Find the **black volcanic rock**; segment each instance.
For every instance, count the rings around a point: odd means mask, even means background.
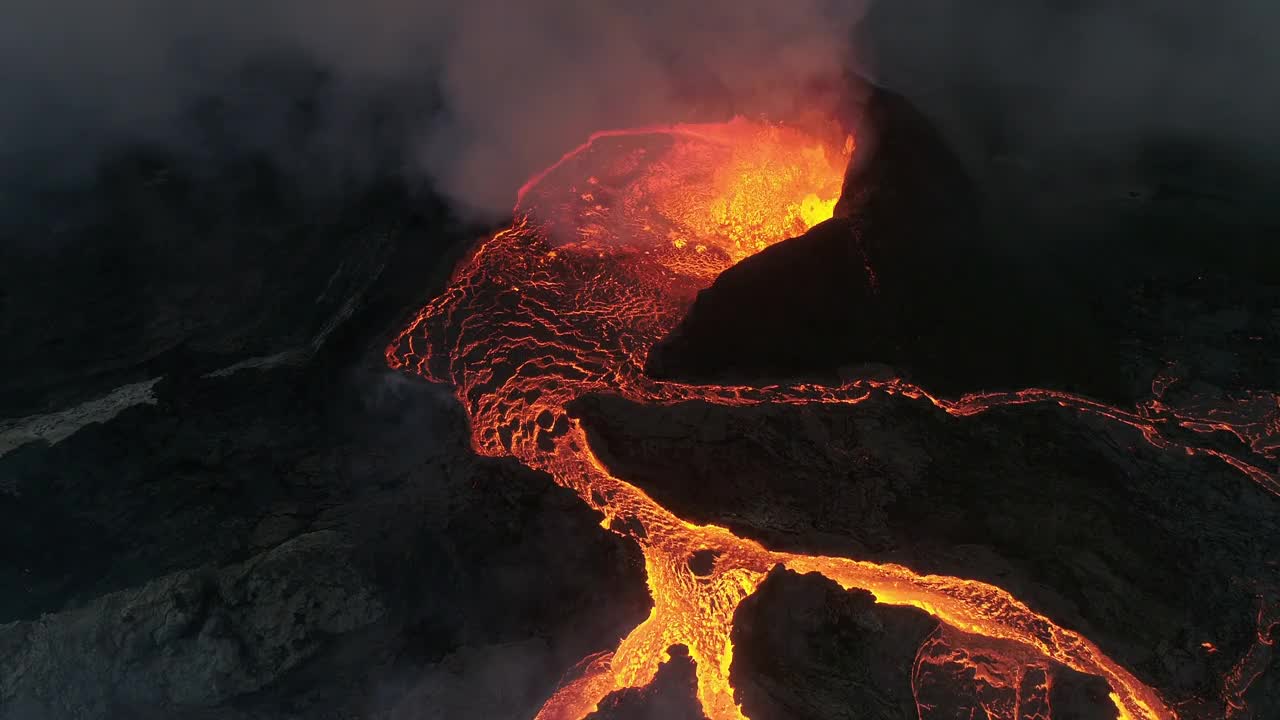
[[[911,682],[913,663],[922,641],[939,626],[937,621],[917,609],[877,605],[869,592],[842,590],[838,585],[817,575],[801,575],[776,569],[752,596],[743,601],[734,619],[732,682],[745,713],[755,720],[905,720],[918,717]]]
[[[1222,677],[1254,643],[1258,593],[1275,598],[1280,581],[1271,549],[1280,545],[1280,501],[1223,462],[1153,448],[1136,431],[1081,417],[1057,407],[1014,406],[964,418],[952,417],[923,401],[879,395],[857,406],[727,407],[695,403],[666,406],[635,405],[614,397],[598,396],[576,404],[594,450],[614,475],[636,484],[683,519],[720,525],[779,549],[901,563],[916,570],[987,581],[1007,589],[1030,606],[1097,642],[1103,650],[1175,700],[1220,696]],[[1219,649],[1210,654],[1200,644],[1209,641]]]
[[[298,536],[261,555],[218,572],[185,571],[158,579],[138,588],[107,595],[84,608],[31,623],[16,623],[0,627],[0,699],[37,717],[56,708],[67,717],[104,717],[139,707],[199,708],[219,705],[238,696],[256,692],[319,654],[328,638],[364,629],[384,618],[387,611],[376,589],[352,564],[350,545],[338,533],[323,531]],[[299,582],[299,568],[307,568],[306,582]]]
[[[921,646],[915,665],[912,686],[923,720],[958,720],[976,718],[1015,717],[1021,720],[1063,720],[1117,720],[1118,710],[1110,698],[1110,686],[1101,678],[1080,673],[1055,662],[1023,661],[1018,643],[973,635],[947,627],[941,627]]]
[[[705,716],[697,699],[695,665],[684,646],[673,646],[669,651],[672,660],[661,664],[655,678],[647,687],[626,689],[613,692],[604,698],[597,710],[587,716],[587,720],[704,720]]]
[[[205,718],[421,717],[424,707],[446,708],[455,719],[531,717],[563,672],[588,654],[608,649],[649,610],[641,559],[634,546],[598,527],[599,517],[544,475],[472,454],[458,411],[434,389],[377,367],[348,374],[285,367],[157,386],[157,404],[135,407],[104,424],[87,427],[55,446],[27,445],[0,459],[0,475],[13,482],[0,491],[1,575],[6,581],[0,620],[0,719]]]
[[[744,601],[735,617],[732,681],[745,713],[753,719],[872,720],[934,720],[988,717],[988,703],[1019,705],[1019,718],[1031,717],[1037,704],[1028,682],[1049,686],[1041,701],[1051,706],[1054,720],[1115,720],[1117,713],[1105,681],[1056,664],[1024,667],[1011,660],[1019,651],[1017,644],[967,634],[944,627],[921,610],[877,604],[870,592],[845,589],[817,574],[803,575],[776,568],[753,596]],[[992,685],[992,675],[976,672],[976,667],[1007,673],[1008,685]],[[926,655],[935,662],[921,662]]]
[[[746,259],[721,274],[711,287],[701,292],[680,326],[650,352],[646,369],[655,376],[697,381],[723,379],[753,382],[798,379],[833,380],[846,365],[888,364],[938,394],[1037,386],[1078,391],[1106,399],[1132,398],[1135,387],[1123,372],[1115,341],[1094,329],[1096,317],[1088,304],[1062,305],[1040,279],[1022,277],[982,240],[977,192],[937,132],[902,97],[872,88],[856,114],[859,140],[834,219]]]

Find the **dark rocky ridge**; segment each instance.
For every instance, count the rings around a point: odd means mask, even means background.
[[[691,403],[663,407],[634,405],[615,397],[587,397],[574,408],[588,429],[593,448],[614,474],[634,483],[684,519],[722,525],[774,548],[905,564],[918,571],[984,580],[1003,587],[1038,611],[1096,641],[1104,651],[1175,700],[1220,697],[1222,677],[1255,641],[1259,597],[1280,599],[1280,576],[1271,549],[1280,545],[1280,501],[1222,462],[1153,449],[1136,431],[1111,427],[1055,407],[1010,407],[967,418],[953,418],[924,402],[883,396],[852,407],[725,407]],[[1219,649],[1209,654],[1200,644],[1208,640]]]
[[[1277,297],[1277,278],[1246,281],[1247,290],[1204,276],[1216,251],[1193,239],[1199,254],[1186,255],[1186,235],[1168,233],[1176,221],[1135,220],[1129,208],[1090,209],[1093,215],[1107,215],[1092,228],[1077,225],[1065,234],[1033,221],[1014,228],[983,209],[988,205],[934,129],[901,97],[873,88],[851,112],[859,128],[859,142],[834,219],[739,262],[700,294],[679,327],[651,351],[645,368],[654,376],[698,382],[733,381],[754,383],[801,379],[831,382],[852,366],[885,365],[939,395],[952,396],[975,391],[1046,387],[1126,404],[1148,394],[1151,381],[1167,359],[1181,359],[1168,344],[1187,335],[1186,319],[1152,316],[1193,292],[1198,301],[1246,312],[1237,322],[1254,328],[1246,334],[1219,327],[1212,342],[1248,359],[1277,344],[1276,319],[1258,300]],[[1021,243],[1089,247],[1096,262],[1087,265],[1034,266],[1019,262],[998,237],[1012,233],[1025,235]],[[1265,361],[1266,368],[1248,368],[1248,376],[1225,378],[1235,388],[1267,387],[1280,369]],[[1184,244],[1143,241],[1142,233],[1161,233]],[[1116,224],[1132,225],[1132,241],[1115,240]],[[1099,251],[1090,234],[1113,238],[1112,246]]]

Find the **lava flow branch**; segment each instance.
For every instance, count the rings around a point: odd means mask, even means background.
[[[959,578],[918,574],[903,566],[774,551],[717,526],[692,524],[674,515],[638,488],[613,475],[594,455],[581,425],[565,411],[571,401],[590,393],[615,393],[640,404],[698,400],[727,405],[856,403],[889,393],[931,402],[955,416],[971,415],[999,405],[1051,402],[1134,426],[1152,443],[1191,453],[1212,452],[1178,444],[1161,433],[1163,423],[1217,428],[1230,418],[1156,417],[1150,407],[1126,410],[1043,389],[942,400],[902,381],[853,381],[841,386],[699,386],[653,380],[642,369],[648,350],[678,323],[699,290],[734,263],[831,217],[855,141],[836,126],[807,129],[737,120],[723,124],[680,125],[597,134],[521,188],[513,225],[486,239],[461,263],[445,291],[424,308],[386,351],[389,364],[453,386],[471,421],[474,450],[486,456],[513,456],[530,468],[546,472],[604,516],[604,526],[634,540],[643,552],[653,607],[650,616],[621,641],[615,651],[584,660],[580,674],[549,698],[538,718],[581,718],[615,689],[648,685],[672,645],[685,644],[696,664],[698,697],[707,716],[715,720],[745,717],[730,686],[731,632],[736,609],[776,566],[822,574],[846,588],[868,589],[880,603],[914,606],[932,614],[958,636],[979,636],[997,643],[1022,676],[1042,679],[1053,662],[1106,679],[1121,718],[1159,720],[1177,717],[1160,696],[1080,634],[1059,626],[996,586]],[[1243,460],[1212,451],[1261,482],[1275,480]],[[695,575],[689,559],[708,552],[716,558],[711,571]],[[1011,706],[1009,720],[1025,716]]]

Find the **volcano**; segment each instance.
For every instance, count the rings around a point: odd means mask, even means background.
[[[1199,415],[1152,397],[1140,404],[1112,405],[1133,393],[1104,339],[1041,327],[1046,320],[981,248],[970,187],[936,135],[901,99],[876,90],[853,112],[857,120],[832,128],[744,121],[600,133],[523,187],[512,225],[479,243],[440,296],[423,309],[386,352],[389,364],[450,385],[470,418],[474,450],[547,473],[602,516],[605,527],[637,544],[644,556],[652,610],[614,649],[584,661],[542,708],[539,718],[578,718],[617,704],[616,693],[651,685],[667,662],[693,663],[700,711],[710,718],[777,717],[777,694],[738,678],[740,658],[767,651],[738,625],[777,569],[826,578],[834,592],[868,592],[879,605],[861,610],[918,645],[894,682],[911,688],[912,702],[888,690],[882,706],[915,706],[921,717],[950,717],[968,704],[999,718],[1046,717],[1055,693],[1090,675],[1107,688],[1093,716],[1151,719],[1193,716],[1188,704],[1235,709],[1248,685],[1203,669],[1169,675],[1129,645],[1179,641],[1179,618],[1224,611],[1230,630],[1198,630],[1236,638],[1222,654],[1245,659],[1268,643],[1274,599],[1226,591],[1231,600],[1187,588],[1178,601],[1159,597],[1161,577],[1127,597],[1070,599],[1081,574],[1053,575],[1056,535],[1022,561],[1017,547],[966,553],[983,534],[962,520],[998,506],[1002,496],[1048,493],[1028,523],[1104,501],[1142,510],[1168,539],[1161,553],[1192,533],[1174,508],[1152,506],[1151,483],[1168,499],[1187,497],[1177,480],[1191,474],[1220,492],[1249,495],[1239,508],[1275,512],[1274,396],[1259,417],[1222,408]],[[1228,586],[1240,575],[1274,588],[1275,566],[1254,551],[1225,566],[1208,559],[1191,577]],[[920,429],[900,454],[892,440],[864,440],[875,427]],[[934,448],[927,438],[955,435],[951,423],[964,424],[975,440]],[[1145,566],[1140,534],[1121,545],[1135,574]],[[1263,426],[1262,439],[1227,447],[1217,442],[1220,429],[1240,440]],[[1037,457],[1080,474],[1056,479],[1034,464]],[[1018,449],[1008,467],[990,465],[1008,452],[989,439],[999,436]],[[1218,521],[1232,527],[1273,527],[1253,515]],[[807,452],[791,439],[816,435],[827,439]],[[1037,427],[1035,435],[1019,441],[1016,427]],[[979,474],[949,484],[964,467]],[[879,530],[860,525],[870,511]],[[1101,523],[1129,523],[1123,512]]]
[[[985,163],[946,116],[859,81],[841,106],[767,118],[673,112],[668,124],[570,133],[517,177],[478,179],[517,204],[487,227],[459,218],[461,190],[405,177],[399,121],[420,131],[423,108],[394,95],[351,116],[327,117],[332,83],[268,64],[251,68],[252,96],[193,108],[202,150],[122,145],[83,186],[35,192],[29,210],[0,222],[0,588],[0,720],[641,719],[1059,720],[1100,719],[1262,720],[1280,715],[1280,562],[1280,324],[1273,217],[1220,208],[1179,151],[1140,166],[1142,183],[1112,192],[1086,163]],[[282,100],[283,158],[232,140],[272,112],[262,99]],[[360,173],[316,184],[337,144],[353,150]]]

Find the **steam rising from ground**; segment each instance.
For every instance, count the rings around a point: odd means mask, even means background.
[[[316,177],[384,171],[386,162],[403,164],[392,169],[430,179],[464,209],[505,213],[520,182],[596,129],[661,122],[718,119],[729,113],[784,112],[851,64],[911,93],[927,96],[941,89],[987,107],[1005,142],[1051,142],[1081,134],[1128,140],[1160,129],[1251,143],[1270,139],[1271,119],[1280,106],[1272,79],[1280,68],[1276,3],[1254,0],[1221,7],[1189,0],[1130,0],[1123,5],[1012,0],[880,0],[859,32],[868,0],[652,0],[648,2],[547,0],[519,4],[500,0],[266,0],[251,6],[150,0],[16,0],[0,30],[0,167],[58,177],[92,167],[102,149],[132,139],[216,153],[207,136],[193,132],[192,108],[214,95],[236,99],[221,116],[222,134],[245,146],[298,157],[296,87],[263,78],[289,63],[323,69],[326,85],[317,98],[324,121],[311,128],[302,175]],[[385,158],[359,138],[371,125],[384,135]],[[401,115],[396,122],[365,119],[380,102]]]

